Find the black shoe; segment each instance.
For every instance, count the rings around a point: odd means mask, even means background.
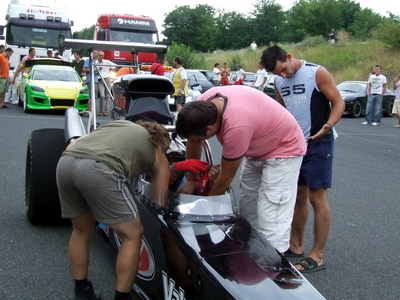
[[[88,282],[88,286],[84,289],[79,289],[75,288],[75,296],[73,300],[101,300],[101,295],[95,291],[94,290],[92,283],[89,281]]]

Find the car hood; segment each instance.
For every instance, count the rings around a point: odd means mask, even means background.
[[[358,93],[346,91],[339,91],[341,96],[344,101],[352,100],[352,99],[360,97],[365,97],[366,95],[362,93]]]
[[[55,99],[59,98],[60,99],[75,99],[79,93],[82,88],[83,88],[82,83],[78,82],[51,81],[31,80],[28,84],[28,86],[37,86],[43,88],[46,93],[50,98]]]

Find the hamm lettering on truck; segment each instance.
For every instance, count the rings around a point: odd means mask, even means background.
[[[149,21],[137,20],[126,19],[118,18],[117,21],[120,24],[131,24],[136,25],[149,26],[151,25]]]

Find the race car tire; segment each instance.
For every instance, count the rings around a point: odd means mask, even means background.
[[[65,149],[64,134],[64,129],[40,129],[32,132],[28,142],[26,161],[25,188],[25,192],[26,200],[25,204],[27,217],[30,223],[34,225],[49,225],[64,224],[69,222],[61,218],[61,211],[56,180],[56,169],[58,161],[62,153]]]

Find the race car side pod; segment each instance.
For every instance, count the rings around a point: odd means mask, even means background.
[[[81,117],[79,115],[79,111],[74,107],[69,107],[65,112],[65,119],[64,134],[65,138],[66,146],[70,144],[73,141],[80,137],[85,135],[86,133]]]

